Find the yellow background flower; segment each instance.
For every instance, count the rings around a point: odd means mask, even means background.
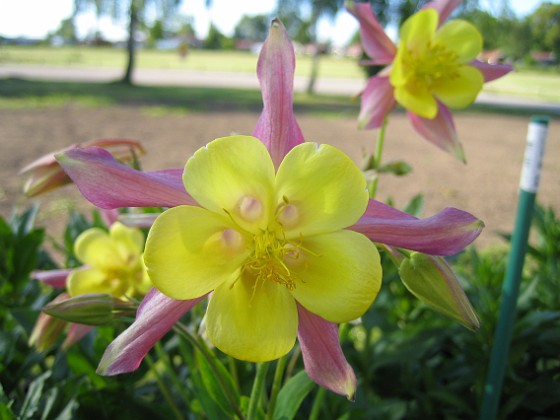
[[[76,257],[88,267],[73,271],[67,278],[67,290],[71,297],[92,293],[107,293],[115,297],[145,295],[151,286],[143,264],[142,253],[144,245],[144,236],[139,229],[129,228],[116,221],[111,227],[109,232],[99,228],[92,228],[85,231],[77,238],[74,247]]]
[[[468,64],[482,51],[482,37],[474,25],[462,20],[456,20],[445,23],[438,31],[438,13],[433,9],[425,9],[411,16],[403,25],[400,32],[399,47],[390,72],[390,82],[394,89],[395,98],[399,104],[423,118],[434,118],[438,111],[437,99],[452,108],[464,108],[472,103],[482,88],[484,81],[482,74],[478,69]]]

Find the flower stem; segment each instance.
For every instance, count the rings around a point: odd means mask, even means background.
[[[188,340],[194,347],[200,351],[207,360],[211,368],[220,384],[222,389],[236,414],[239,419],[245,419],[238,405],[235,397],[231,393],[227,385],[226,381],[215,362],[214,356],[204,343],[197,340],[182,323],[178,322],[174,325],[174,330]]]
[[[168,356],[165,352],[160,342],[157,342],[154,347],[159,360],[161,360],[164,364],[168,373],[169,377],[173,383],[173,384],[183,399],[183,400],[186,405],[188,409],[189,403],[191,399],[185,389],[183,383],[179,379],[172,365],[172,363]]]
[[[373,168],[376,173],[375,177],[371,183],[369,187],[369,192],[370,198],[374,199],[376,195],[378,186],[379,178],[379,169],[381,168],[382,156],[384,147],[384,143],[386,128],[388,120],[386,116],[383,121],[382,125],[378,133],[376,144],[376,148],[374,156]]]
[[[325,397],[327,391],[324,387],[319,387],[312,406],[311,412],[309,416],[309,420],[317,420],[319,416],[323,401]]]
[[[262,394],[265,379],[268,367],[268,363],[258,363],[257,366],[255,377],[251,393],[248,410],[247,416],[247,420],[253,420],[257,418],[257,411]]]
[[[273,418],[276,401],[281,385],[288,359],[287,355],[280,358],[277,362],[276,368],[274,376],[267,412],[266,419],[270,420]]]
[[[184,418],[180,411],[176,405],[170,393],[159,374],[151,357],[148,353],[145,358],[156,380],[164,398],[178,420],[183,420]]]

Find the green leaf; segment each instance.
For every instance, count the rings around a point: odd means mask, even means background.
[[[381,167],[378,171],[380,173],[390,173],[396,176],[402,176],[406,175],[412,171],[412,167],[406,162],[402,161],[394,161],[386,164]]]
[[[416,217],[420,217],[424,210],[425,201],[425,197],[423,193],[419,193],[412,198],[406,205],[403,210],[405,212]]]
[[[197,365],[205,390],[224,412],[231,416],[235,414],[230,402],[228,395],[234,398],[238,406],[239,404],[239,395],[230,374],[217,357],[211,355],[213,364],[217,367],[221,378],[223,378],[223,383],[219,379],[212,367],[211,362],[200,351],[196,351],[196,356]]]
[[[290,420],[294,418],[300,406],[305,398],[315,386],[315,384],[307,375],[305,371],[300,371],[300,372],[288,380],[279,392],[273,416],[273,419],[278,420]]]
[[[34,418],[39,408],[45,382],[51,374],[51,372],[47,371],[34,380],[30,385],[21,409],[20,412],[19,418],[24,419],[30,419]]]

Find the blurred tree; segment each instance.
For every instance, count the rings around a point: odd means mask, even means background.
[[[325,52],[322,47],[318,45],[317,34],[317,25],[320,18],[325,17],[333,19],[344,4],[344,0],[307,0],[303,1],[291,0],[277,0],[277,13],[281,20],[288,22],[284,17],[284,12],[293,13],[304,15],[308,14],[308,18],[303,20],[307,22],[307,32],[311,44],[314,44],[314,49],[311,69],[311,73],[307,87],[307,93],[312,94],[315,90],[315,86],[318,74],[320,55]]]
[[[158,13],[160,19],[164,21],[169,18],[170,14],[177,9],[182,0],[83,0],[74,0],[74,17],[88,7],[94,6],[98,18],[103,15],[109,15],[114,18],[118,18],[125,14],[128,16],[128,30],[127,51],[128,57],[126,70],[121,82],[127,84],[132,84],[132,75],[135,64],[136,47],[136,33],[139,23],[144,21],[146,12],[150,7]]]
[[[528,57],[535,44],[535,39],[532,32],[530,24],[528,19],[519,20],[515,18],[504,20],[503,30],[501,38],[501,45],[505,55],[514,61],[518,61]]]
[[[506,20],[498,18],[486,11],[479,9],[467,9],[461,13],[458,17],[466,20],[473,24],[479,30],[483,37],[485,50],[491,50],[499,48],[503,46],[503,38],[507,38],[508,34],[505,31],[507,25]]]
[[[232,40],[219,31],[219,29],[211,22],[210,25],[207,36],[204,42],[204,48],[216,50],[219,49],[229,49],[233,48]]]
[[[165,34],[163,22],[160,18],[154,21],[154,23],[148,29],[148,34],[150,46],[153,46],[157,40],[163,39],[165,36]]]
[[[529,20],[534,38],[536,50],[537,49],[554,52],[557,60],[560,60],[560,4],[554,4],[550,2],[544,2],[534,13],[529,16]]]
[[[63,41],[65,43],[75,44],[78,41],[76,32],[76,28],[74,24],[74,19],[71,17],[62,20],[58,28],[55,32],[51,34],[51,37],[60,37]]]
[[[248,40],[258,42],[264,42],[268,34],[271,18],[270,16],[261,14],[252,16],[244,15],[237,24],[234,29],[234,39]]]

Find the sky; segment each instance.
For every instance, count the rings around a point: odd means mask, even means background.
[[[62,20],[71,16],[74,0],[0,0],[0,36],[15,37],[23,36],[31,38],[44,38],[48,33],[56,30]],[[212,6],[209,10],[205,8],[205,0],[183,0],[178,13],[193,17],[195,30],[198,37],[202,38],[206,36],[210,22],[214,23],[221,32],[229,36],[233,34],[234,28],[243,15],[269,14],[275,9],[276,0],[212,0]],[[334,21],[322,20],[319,25],[318,32],[319,39],[325,41],[329,40],[336,45],[343,45],[347,43],[356,31],[358,27],[356,20],[346,11],[340,11]],[[107,39],[114,41],[124,40],[126,36],[126,22],[116,22],[108,17],[99,22],[99,27]],[[80,39],[96,29],[96,19],[93,11],[79,14],[77,21],[77,30]],[[510,0],[510,4],[517,16],[522,17],[534,11],[544,0]],[[480,4],[490,9],[496,2],[491,0],[481,0]],[[557,4],[560,0],[553,0]],[[290,22],[284,22],[287,26]]]

